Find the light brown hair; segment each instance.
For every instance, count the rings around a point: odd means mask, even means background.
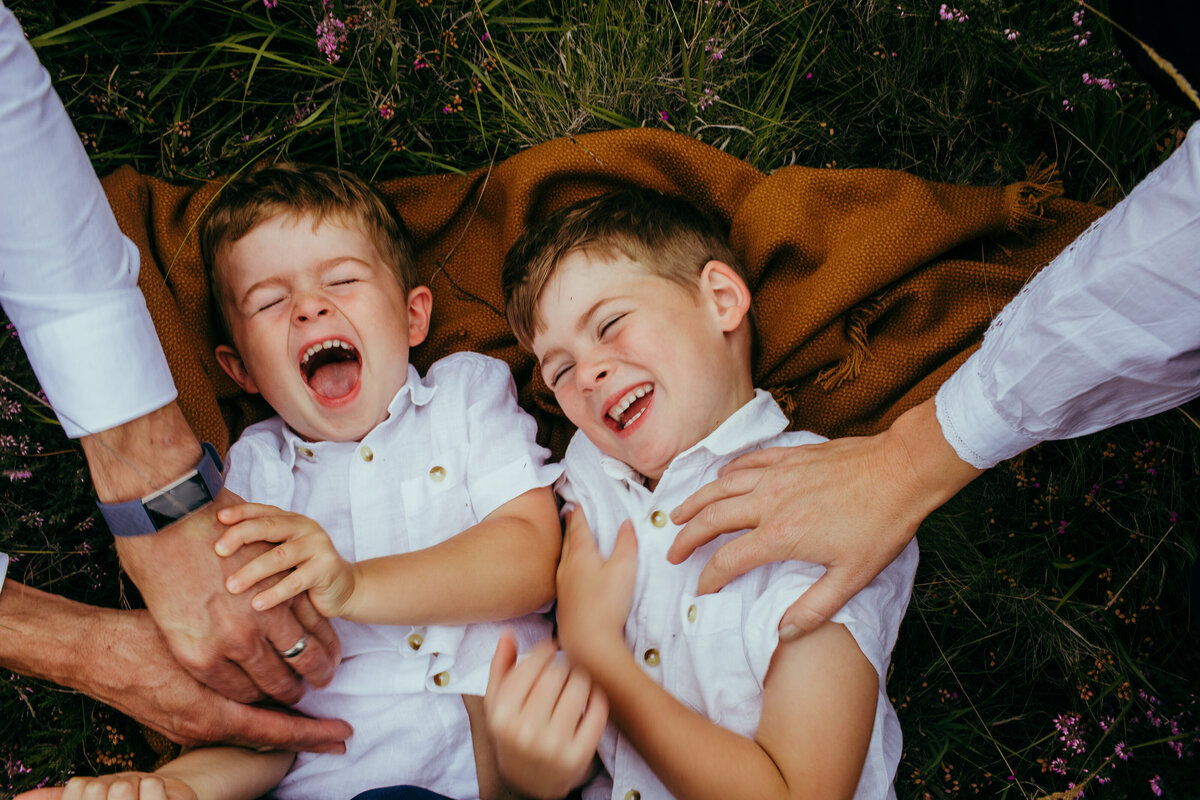
[[[278,163],[236,177],[221,189],[201,226],[199,243],[222,333],[229,340],[229,327],[222,299],[222,286],[216,265],[221,248],[237,241],[263,222],[281,215],[311,215],[315,226],[327,219],[342,225],[355,226],[369,237],[405,292],[418,284],[412,243],[405,225],[393,206],[371,185],[353,174],[333,167],[294,163]]]
[[[522,347],[531,350],[533,338],[540,325],[536,303],[563,258],[578,249],[626,257],[651,273],[694,291],[704,266],[712,259],[731,265],[744,279],[744,271],[724,235],[714,222],[688,201],[646,189],[632,188],[611,192],[558,209],[530,226],[516,241],[506,255],[501,278],[508,321]]]

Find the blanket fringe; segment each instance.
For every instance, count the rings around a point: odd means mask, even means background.
[[[867,339],[867,327],[884,304],[883,298],[879,296],[871,299],[851,310],[846,321],[846,335],[850,342],[850,351],[841,361],[820,371],[815,379],[819,387],[827,391],[836,389],[846,382],[855,378],[860,374],[863,364],[870,355],[870,349]]]
[[[1064,188],[1056,166],[1053,162],[1046,163],[1046,158],[1043,154],[1031,165],[1026,167],[1026,179],[1010,186],[1007,190],[1013,194],[1009,199],[1010,213],[1006,228],[1013,233],[1042,228],[1048,224],[1044,210],[1044,201],[1051,198],[1062,196]]]

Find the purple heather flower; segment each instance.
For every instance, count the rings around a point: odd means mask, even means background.
[[[1123,761],[1127,761],[1132,756],[1132,752],[1124,741],[1119,741],[1114,748],[1114,755],[1121,759]]]
[[[340,57],[337,51],[340,45],[346,42],[346,29],[345,24],[328,12],[316,29],[318,49],[325,54],[327,61],[332,64],[336,62]]]
[[[659,118],[664,123],[668,121],[669,117],[668,112],[664,110],[660,110],[658,113]]]
[[[1156,796],[1161,797],[1163,794],[1161,783],[1161,777],[1158,775],[1154,775],[1149,781],[1149,785],[1151,790]]]

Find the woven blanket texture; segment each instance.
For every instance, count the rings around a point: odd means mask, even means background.
[[[981,188],[933,183],[902,172],[876,169],[843,170],[785,166],[767,175],[738,159],[683,135],[638,128],[547,141],[495,165],[461,174],[404,177],[377,184],[396,205],[414,237],[420,277],[434,292],[431,334],[411,355],[419,370],[453,351],[475,350],[510,363],[523,405],[537,417],[541,440],[561,456],[572,431],[539,376],[533,356],[519,349],[504,320],[499,274],[504,254],[526,223],[561,205],[622,186],[636,185],[686,197],[724,225],[748,272],[758,336],[754,383],[772,392],[796,427],[832,437],[879,432],[903,411],[929,397],[978,344],[989,322],[1028,279],[1103,212],[1096,206],[1065,200],[1051,170],[1033,170],[1028,182]],[[221,370],[213,355],[215,336],[208,288],[197,242],[198,222],[225,179],[179,187],[124,166],[102,181],[119,224],[141,251],[140,281],[178,387],[182,410],[199,435],[223,451],[244,426],[270,413],[261,400],[244,395]]]

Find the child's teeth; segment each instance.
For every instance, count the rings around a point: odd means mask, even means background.
[[[645,396],[651,392],[654,388],[649,384],[644,384],[632,390],[625,396],[611,407],[608,414],[614,421],[621,423],[621,416],[636,400]],[[641,412],[632,419],[625,423],[622,427],[626,426],[641,416]]]
[[[302,362],[305,363],[316,353],[324,349],[336,346],[348,350],[352,347],[345,341],[338,339],[328,339],[311,346],[305,353]]]

